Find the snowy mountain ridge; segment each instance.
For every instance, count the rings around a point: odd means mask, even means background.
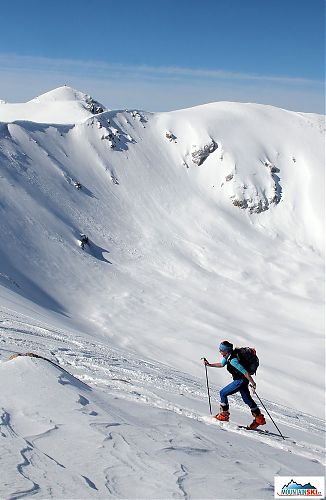
[[[58,498],[110,495],[116,497],[201,496],[192,475],[199,455],[204,465],[200,488],[207,480],[206,469],[217,459],[224,476],[229,473],[212,449],[218,441],[233,464],[236,456],[228,450],[229,444],[238,446],[245,439],[254,464],[259,458],[252,443],[258,441],[236,427],[251,418],[249,412],[236,397],[229,432],[217,432],[207,415],[204,370],[199,357],[205,356],[212,362],[218,359],[217,346],[225,337],[238,345],[256,346],[261,362],[257,376],[257,390],[295,442],[290,447],[266,438],[259,453],[267,460],[267,469],[259,475],[259,498],[270,498],[272,475],[296,471],[320,473],[324,403],[324,321],[324,236],[324,116],[296,113],[264,105],[220,102],[167,113],[152,113],[136,110],[110,111],[86,94],[63,86],[23,104],[0,103],[0,226],[3,237],[0,252],[1,371],[17,387],[31,366],[31,387],[44,377],[47,390],[69,405],[66,416],[52,413],[43,428],[36,416],[57,405],[44,398],[35,409],[30,398],[22,396],[23,415],[20,421],[20,404],[10,398],[12,383],[2,385],[3,423],[6,435],[17,436],[15,456],[8,451],[5,462],[16,464],[3,493],[14,499],[27,490],[25,469],[33,476],[30,493],[51,496],[49,485],[58,480],[53,495]],[[72,415],[82,415],[80,433],[97,430],[107,437],[112,421],[119,422],[127,412],[127,428],[112,439],[117,450],[113,484],[107,481],[106,454],[95,455],[100,465],[97,472],[87,465],[86,451],[68,474],[64,455],[52,451],[58,438],[63,444]],[[74,406],[63,395],[59,375],[40,361],[21,359],[5,362],[11,353],[31,351],[52,359],[89,385],[96,401],[102,398],[103,422],[87,411],[89,399],[78,385],[81,403]],[[155,474],[166,474],[166,486],[144,482],[144,490],[131,491],[130,484],[141,476],[141,459],[123,489],[122,481],[139,449],[146,464],[145,477],[151,476],[156,447],[163,448]],[[206,498],[213,498],[218,485],[222,498],[241,498],[240,489],[253,499],[253,486],[244,479],[256,470],[254,465],[243,467],[238,488],[234,481],[230,492],[222,488],[223,480],[217,476],[210,478]],[[218,388],[230,381],[225,370],[209,370],[216,411]],[[159,436],[146,411],[180,441],[176,447]],[[39,459],[41,472],[57,461],[48,483],[40,478],[29,456]],[[148,428],[149,463],[140,438]],[[299,440],[308,421],[317,431]],[[62,435],[51,427],[52,422],[64,422]],[[15,496],[12,482],[22,479],[20,493]],[[34,415],[32,427],[33,440],[28,431],[28,415]],[[274,466],[275,445],[279,450],[278,460],[284,467]],[[124,465],[120,462],[125,453],[134,458]],[[195,452],[197,436],[205,445]],[[170,488],[170,477],[178,478]],[[81,234],[88,238],[81,246]],[[36,435],[41,448],[34,446]],[[98,434],[94,439],[101,448]]]

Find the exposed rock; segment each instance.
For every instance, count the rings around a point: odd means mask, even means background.
[[[119,185],[119,182],[117,177],[112,173],[111,174],[111,181],[114,183],[112,184]]]
[[[142,123],[146,123],[147,121],[147,120],[143,114],[136,110],[132,110],[134,111],[128,111],[130,112],[132,117]]]
[[[267,198],[263,192],[259,196],[258,192],[255,197],[245,198],[247,197],[237,198],[233,199],[232,202],[234,206],[242,209],[247,209],[250,214],[257,213],[261,213],[268,210],[272,204],[276,204],[279,202],[279,198],[277,194],[276,194],[270,199]]]
[[[26,353],[17,353],[10,356],[8,360],[12,360],[18,357],[25,356],[38,358],[45,359],[45,358],[34,353],[28,352]]]
[[[248,205],[247,200],[243,199],[243,200],[238,199],[234,199],[232,202],[234,206],[239,207],[239,208],[244,209],[248,208]]]
[[[98,102],[91,97],[92,96],[87,96],[85,100],[87,109],[94,115],[104,112],[105,108]]]
[[[172,133],[170,132],[166,132],[165,136],[166,136],[167,139],[171,142],[176,142],[177,137]]]
[[[211,141],[202,147],[198,149],[195,149],[191,154],[192,159],[193,163],[194,163],[199,166],[207,159],[209,155],[215,151],[218,147],[218,144],[213,140],[211,140]],[[193,146],[194,149],[197,146]]]

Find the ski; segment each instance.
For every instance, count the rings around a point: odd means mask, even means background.
[[[238,425],[238,428],[241,429],[247,430],[252,432],[256,432],[260,434],[270,436],[282,438],[282,437],[280,434],[274,433],[270,431],[262,429],[256,428],[257,429],[252,429],[248,426],[240,425]],[[284,438],[288,438],[288,436],[284,436]]]

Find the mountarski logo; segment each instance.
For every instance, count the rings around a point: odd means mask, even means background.
[[[322,477],[292,477],[292,478],[277,476],[279,477],[275,477],[275,493],[274,498],[285,497],[299,498],[306,497],[324,498],[324,478]]]

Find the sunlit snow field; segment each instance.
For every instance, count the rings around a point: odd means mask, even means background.
[[[32,496],[47,498],[273,498],[274,475],[323,475],[324,451],[324,117],[287,111],[269,106],[221,102],[168,113],[151,113],[135,110],[108,111],[88,97],[66,86],[23,104],[0,103],[0,224],[2,237],[0,248],[0,318],[1,475],[0,496],[11,499]],[[218,344],[223,339],[256,348],[261,362],[256,378],[257,392],[287,439],[282,440],[267,414],[269,436],[237,428],[252,421],[250,412],[236,395],[231,398],[231,420],[229,424],[213,421],[209,414],[204,367],[200,359],[204,355],[212,362],[219,360]],[[218,411],[218,390],[230,380],[226,370],[208,369],[214,413]],[[53,361],[23,357],[8,360],[11,354],[32,352]],[[78,241],[83,232],[90,241],[82,250]]]

